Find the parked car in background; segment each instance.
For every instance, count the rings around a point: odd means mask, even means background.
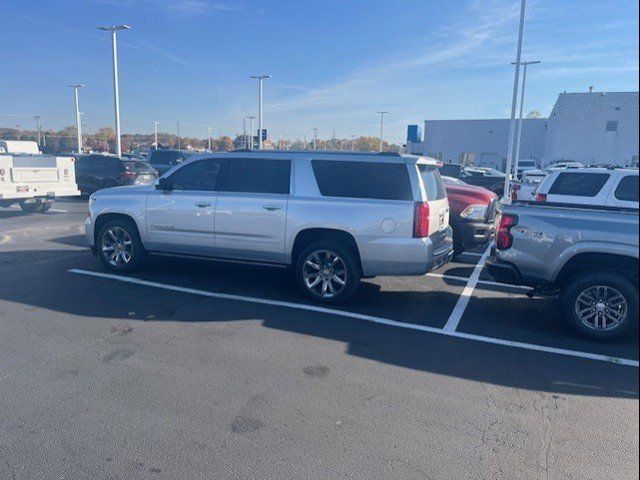
[[[120,273],[138,269],[148,253],[212,258],[229,261],[293,267],[300,290],[311,300],[326,303],[344,302],[355,293],[362,277],[385,275],[420,275],[438,268],[450,260],[453,250],[446,192],[434,160],[410,155],[307,151],[245,151],[200,156],[184,163],[158,180],[155,186],[103,190],[92,195],[89,202],[90,215],[85,224],[87,241],[106,268]]]
[[[487,244],[493,237],[495,216],[499,208],[497,195],[486,189],[465,184],[462,180],[442,176],[450,206],[450,222],[452,229],[454,248],[454,254],[458,255],[469,249]]]
[[[186,150],[166,149],[152,149],[149,154],[148,159],[149,164],[161,175],[162,175],[175,166],[183,162],[191,157],[194,154]]]
[[[522,178],[522,176],[525,172],[539,169],[536,161],[532,159],[518,159],[518,165],[516,177],[518,179]]]
[[[545,169],[550,172],[561,170],[572,169],[584,168],[585,166],[584,164],[577,162],[561,162],[550,165]]]
[[[512,200],[528,201],[532,199],[538,186],[549,173],[542,170],[529,170],[524,172],[520,180],[512,182],[511,189],[511,196]]]
[[[463,169],[460,174],[460,179],[470,185],[482,187],[487,189],[502,197],[504,190],[505,174],[497,170],[491,168],[475,167],[468,167]]]
[[[157,177],[157,173],[154,169],[144,162],[124,160],[114,155],[102,154],[89,154],[87,155],[78,155],[76,163],[76,174],[79,190],[84,194],[90,194],[101,189],[127,185],[153,183]]]
[[[594,195],[588,198],[599,198],[598,185],[604,181],[607,193],[600,197],[597,205],[581,204],[539,204],[533,203],[504,205],[496,228],[495,247],[487,263],[488,272],[499,282],[528,285],[534,288],[533,294],[548,295],[559,294],[563,318],[577,331],[590,338],[609,339],[629,331],[638,320],[638,227],[638,174],[632,175],[618,171],[609,173],[609,178],[571,176],[570,181],[583,181]],[[635,208],[624,208],[619,202],[632,203]],[[566,170],[558,175],[575,174]],[[559,177],[550,180],[553,186]]]
[[[537,187],[533,200],[537,203],[587,205],[597,207],[618,207],[638,209],[638,170],[631,169],[585,168],[581,169],[560,170],[550,173]]]

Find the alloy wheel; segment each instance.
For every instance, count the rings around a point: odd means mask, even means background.
[[[125,229],[116,226],[108,229],[104,234],[102,238],[102,254],[108,263],[114,267],[118,268],[128,264],[133,257],[133,242],[131,237]]]
[[[332,298],[338,296],[347,287],[347,268],[344,260],[335,252],[328,250],[317,250],[308,255],[304,261],[302,274],[305,286],[310,292],[319,297],[324,298]]]
[[[593,330],[604,331],[616,329],[626,318],[628,310],[628,306],[626,298],[616,289],[609,286],[600,285],[596,285],[583,290],[578,296],[575,302],[575,311],[582,324]]]

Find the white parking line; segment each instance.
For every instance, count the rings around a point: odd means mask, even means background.
[[[521,290],[527,292],[532,290],[532,288],[526,286],[513,284],[503,283],[493,281],[483,280],[478,280],[477,284],[491,286],[500,287],[508,289],[514,289]],[[470,277],[458,276],[445,274],[433,273],[428,273],[424,275],[426,276],[436,278],[447,279],[456,281],[467,282]]]
[[[311,305],[252,297],[220,293],[183,287],[113,274],[89,271],[81,269],[69,269],[70,273],[101,278],[166,290],[218,299],[238,301],[257,304],[268,305],[322,313],[361,320],[382,325],[430,333],[519,349],[549,353],[566,356],[586,359],[638,368],[640,363],[635,360],[545,346],[501,339],[465,333],[452,330],[446,330],[428,326],[401,322],[385,318]]]
[[[466,285],[450,315],[448,320],[443,328],[447,331],[456,331],[459,323],[467,307],[474,290],[479,280],[480,275],[484,268],[486,259],[490,252],[490,247],[487,247],[484,253],[476,265]]]

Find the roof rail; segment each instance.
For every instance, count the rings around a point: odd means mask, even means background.
[[[396,152],[378,152],[377,155],[380,156],[387,156],[400,157],[401,155],[400,153]]]

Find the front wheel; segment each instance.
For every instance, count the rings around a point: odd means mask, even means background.
[[[638,317],[638,289],[624,276],[614,273],[585,273],[570,279],[561,294],[561,301],[564,319],[582,335],[592,339],[601,340],[613,339],[622,335],[629,331],[633,323]]]
[[[130,221],[117,219],[106,223],[99,231],[96,241],[96,248],[100,260],[105,267],[115,272],[130,272],[139,268],[142,264],[145,258],[145,253],[136,226]]]
[[[328,241],[324,242],[317,242],[305,248],[298,258],[296,265],[296,278],[299,287],[306,297],[317,302],[332,304],[342,303],[349,299],[358,289],[361,277],[360,270],[355,254],[347,247],[337,242]]]

